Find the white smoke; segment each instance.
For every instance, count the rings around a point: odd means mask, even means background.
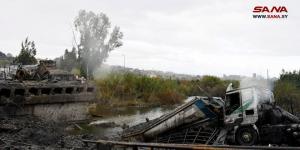
[[[273,88],[273,81],[271,80],[260,77],[245,77],[240,80],[240,88],[245,88],[254,86],[262,88],[271,90],[272,92]]]
[[[257,100],[259,101],[254,101],[254,103],[252,105],[256,106],[257,105],[260,103],[270,102],[271,95],[270,95],[271,93],[264,90],[262,89],[267,89],[271,91],[273,90],[273,81],[268,79],[266,79],[262,77],[255,77],[249,78],[251,77],[246,77],[240,80],[240,88],[254,87],[253,86],[258,87],[257,89],[256,87],[258,99]],[[244,90],[242,90],[242,97],[248,97],[251,95],[249,95],[250,93]]]
[[[97,68],[93,75],[94,75],[94,78],[97,79],[101,79],[106,78],[112,71],[112,69],[109,65],[103,64],[101,66]]]

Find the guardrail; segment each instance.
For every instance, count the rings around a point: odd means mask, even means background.
[[[220,145],[213,145],[193,144],[181,144],[151,143],[146,143],[126,142],[115,141],[99,140],[95,141],[87,140],[83,140],[87,147],[90,144],[95,144],[95,148],[99,150],[116,150],[121,149],[126,150],[130,149],[131,150],[137,150],[141,149],[146,150],[154,150],[158,149],[160,150],[164,149],[181,150],[215,150],[234,149],[239,149],[260,150],[299,150],[300,148],[300,147],[285,147],[265,146],[240,146]]]

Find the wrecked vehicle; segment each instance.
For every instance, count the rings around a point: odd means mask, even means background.
[[[240,145],[265,145],[269,144],[284,145],[282,144],[293,146],[299,145],[298,139],[300,138],[300,122],[299,118],[295,116],[275,105],[273,93],[269,90],[258,87],[252,87],[236,89],[234,90],[230,84],[227,89],[225,99],[217,97],[204,97],[196,96],[190,101],[184,104],[173,111],[158,118],[153,120],[148,120],[144,123],[125,129],[122,135],[123,140],[128,141],[153,142],[166,143],[196,144],[219,145],[227,144]]]

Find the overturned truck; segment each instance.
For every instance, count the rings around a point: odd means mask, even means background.
[[[124,130],[122,136],[123,140],[128,141],[152,142],[167,143],[196,144],[221,145],[225,144],[244,145],[264,145],[271,144],[282,145],[299,146],[300,132],[300,122],[299,118],[282,109],[274,104],[274,100],[273,93],[269,90],[257,87],[253,87],[234,89],[230,85],[227,89],[225,99],[217,97],[203,97],[197,96],[192,98],[192,100],[184,104],[173,111],[158,118],[153,120],[148,120],[145,122]]]

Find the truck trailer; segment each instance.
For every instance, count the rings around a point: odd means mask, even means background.
[[[277,145],[300,146],[300,121],[298,117],[288,112],[276,105],[273,94],[270,90],[255,86],[243,88],[233,89],[231,84],[227,87],[225,99],[218,97],[196,96],[192,97],[190,101],[180,106],[171,112],[153,120],[146,120],[146,122],[131,127],[124,130],[122,136],[124,141],[168,143],[193,144],[222,145],[267,145],[271,144]]]

